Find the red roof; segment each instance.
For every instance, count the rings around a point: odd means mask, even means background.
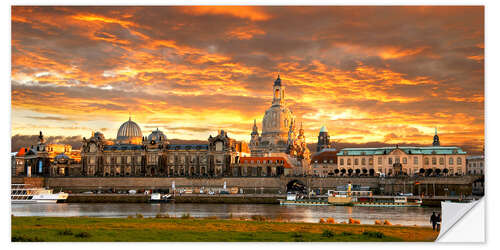
[[[286,168],[292,168],[285,157],[241,157],[240,159],[240,163],[247,164],[251,164],[252,160],[253,160],[253,164],[257,164],[257,161],[260,161],[262,164],[264,160],[265,161],[272,160],[270,161],[282,160],[283,162],[283,166]]]
[[[315,163],[316,160],[318,164],[319,163],[323,163],[326,159],[327,164],[328,162],[329,164],[332,159],[334,164],[338,163],[337,162],[337,155],[338,151],[323,151],[319,153],[313,155],[311,159],[311,163]]]
[[[21,148],[16,156],[17,157],[23,156],[27,153],[25,152],[28,152],[29,148]]]

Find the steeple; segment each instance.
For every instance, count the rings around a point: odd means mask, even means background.
[[[256,124],[256,119],[254,119],[254,123],[251,135],[258,135],[258,128]]]
[[[318,141],[316,151],[319,152],[326,148],[331,148],[330,141],[330,137],[328,133],[328,131],[324,125],[323,125],[320,130],[319,134],[318,135]]]
[[[284,86],[281,85],[281,81],[279,73],[278,76],[274,83],[273,88],[273,100],[272,105],[275,106],[280,105],[284,105]]]
[[[437,126],[435,129],[435,134],[433,140],[433,144],[431,145],[436,146],[440,146],[439,135],[438,137],[437,130]]]

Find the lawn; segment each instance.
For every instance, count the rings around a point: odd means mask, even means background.
[[[236,241],[240,242],[261,241],[269,242],[276,241],[345,241],[349,242],[378,241],[433,241],[438,235],[428,227],[419,227],[368,225],[334,224],[304,223],[268,221],[258,221],[234,219],[233,220],[180,218],[100,218],[78,217],[12,217],[12,231],[11,238],[14,242],[23,241],[71,242],[78,241],[105,242],[125,241],[130,242],[190,242]]]

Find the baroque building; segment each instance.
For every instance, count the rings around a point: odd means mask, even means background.
[[[217,136],[209,136],[207,144],[170,144],[165,134],[158,129],[150,133],[147,137],[143,136],[139,125],[129,118],[118,130],[116,143],[106,139],[102,133],[98,132],[93,133],[89,139],[83,138],[81,157],[82,175],[87,176],[168,176],[172,177],[183,176],[231,176],[231,165],[238,161],[238,158],[245,154],[248,147],[245,142],[238,142],[230,138],[224,130],[220,130]]]
[[[310,153],[307,147],[302,123],[299,129],[296,123],[296,119],[292,112],[287,106],[285,102],[285,89],[279,75],[274,82],[273,89],[273,99],[270,107],[265,112],[262,122],[262,132],[260,136],[255,119],[251,135],[250,148],[252,157],[277,156],[293,157],[300,166],[293,166],[306,169],[310,158]]]

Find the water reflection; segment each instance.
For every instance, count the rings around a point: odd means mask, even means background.
[[[244,217],[248,218],[254,215],[260,215],[273,218],[283,218],[291,221],[310,222],[318,222],[320,218],[333,217],[337,223],[347,221],[349,217],[360,219],[363,224],[373,224],[374,220],[390,220],[393,224],[412,225],[429,225],[429,218],[433,211],[439,212],[439,208],[408,207],[396,208],[366,207],[332,206],[285,206],[266,204],[189,204],[185,203],[169,204],[140,204],[96,203],[92,204],[74,203],[64,203],[62,204],[12,204],[12,214],[16,216],[52,216],[61,217],[78,216],[101,217],[125,217],[139,213],[147,217],[153,217],[160,213],[166,213],[179,217],[186,213],[194,217],[204,217],[215,216],[219,218],[237,218]]]

